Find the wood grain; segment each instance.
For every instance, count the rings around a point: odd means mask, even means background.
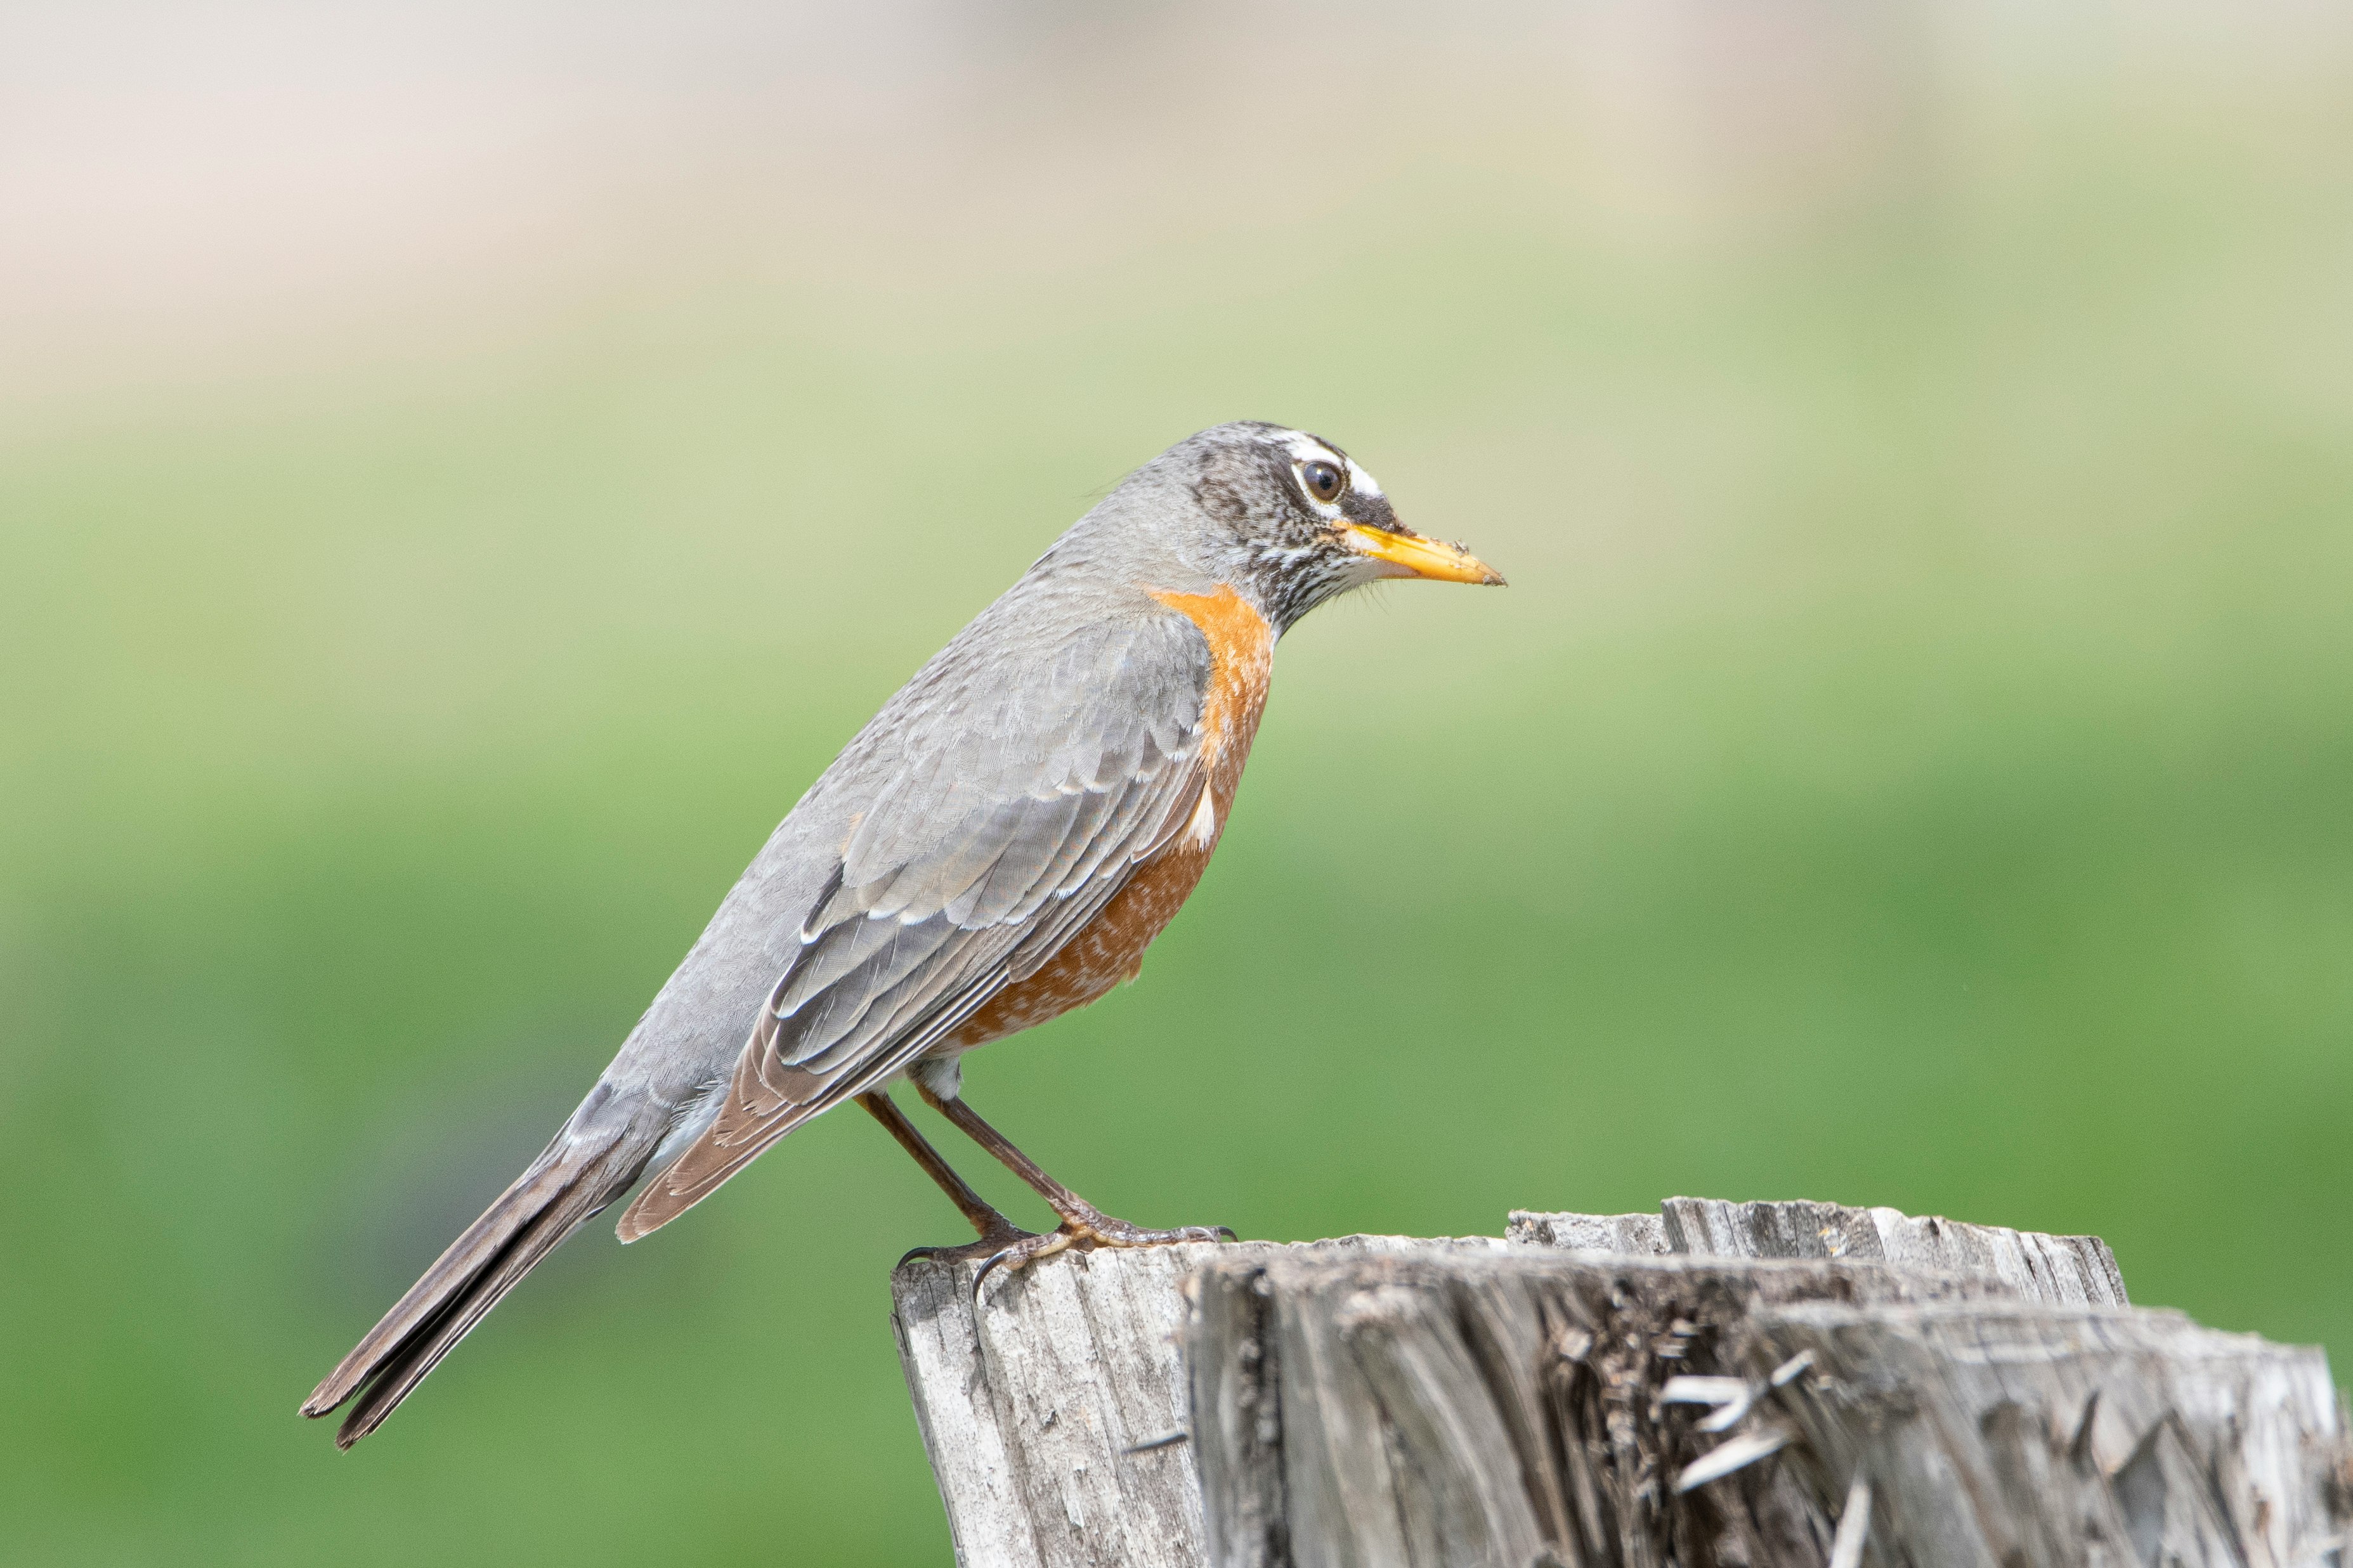
[[[974,1262],[914,1258],[894,1274],[894,1325],[920,1424],[965,1568],[1548,1564],[1555,1568],[2031,1565],[2345,1563],[2353,1485],[2346,1423],[2321,1352],[2204,1329],[2176,1313],[2133,1309],[2105,1244],[1833,1205],[1672,1199],[1654,1215],[1514,1213],[1507,1239],[1376,1237],[1066,1254],[971,1295]]]
[[[1358,1258],[1403,1250],[1440,1257],[1507,1251],[1499,1237],[1451,1242],[1365,1236],[1291,1247],[1258,1242],[1066,1254],[1012,1276],[993,1276],[977,1305],[971,1290],[977,1262],[913,1258],[893,1272],[893,1328],[916,1413],[963,1568],[1052,1568],[1122,1564],[1141,1568],[1196,1568],[1207,1561],[1187,1384],[1178,1346],[1189,1311],[1186,1278],[1208,1260],[1290,1256]]]

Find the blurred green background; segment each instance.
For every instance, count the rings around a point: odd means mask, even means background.
[[[1294,635],[1224,853],[1134,989],[972,1061],[974,1101],[1091,1198],[1145,1223],[1228,1223],[1250,1237],[1497,1232],[1512,1205],[1629,1210],[1673,1194],[1835,1199],[2109,1238],[2137,1299],[2353,1356],[2353,1230],[2342,1163],[2353,1083],[2353,28],[2332,8],[2284,5],[1270,6],[573,7],[17,6],[0,26],[0,1558],[33,1563],[945,1562],[948,1544],[886,1328],[888,1267],[909,1246],[957,1239],[955,1215],[863,1117],[826,1118],[680,1225],[626,1252],[596,1224],[505,1305],[380,1436],[346,1458],[294,1405],[583,1091],[772,824],[878,702],[1122,473],[1198,426],[1240,416],[1304,425],[1348,446],[1424,531],[1466,539],[1513,579],[1503,595],[1406,585],[1327,609]]]

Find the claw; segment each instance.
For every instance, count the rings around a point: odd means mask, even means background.
[[[1052,1232],[1037,1235],[1021,1234],[1013,1243],[994,1252],[983,1262],[972,1283],[972,1301],[977,1308],[985,1281],[997,1270],[1013,1273],[1039,1260],[1072,1248],[1090,1250],[1099,1247],[1121,1249],[1166,1245],[1240,1241],[1236,1233],[1229,1226],[1190,1226],[1153,1232],[1107,1216],[1097,1215],[1091,1219],[1073,1218]]]
[[[957,1245],[919,1247],[905,1253],[899,1261],[899,1267],[914,1260],[929,1260],[953,1265],[981,1256],[999,1257],[1030,1238],[1034,1234],[1009,1224],[994,1229],[974,1241]]]
[[[1067,1225],[1054,1231],[1039,1235],[1022,1233],[1010,1244],[1000,1248],[985,1260],[975,1277],[972,1290],[973,1303],[977,1307],[983,1284],[991,1273],[1001,1267],[1008,1273],[1017,1271],[1039,1258],[1051,1256],[1069,1247],[1082,1239],[1081,1235]]]
[[[984,1262],[975,1276],[972,1288],[971,1303],[976,1310],[979,1308],[982,1287],[990,1273],[1001,1265],[1012,1250],[1008,1247],[993,1255]]]

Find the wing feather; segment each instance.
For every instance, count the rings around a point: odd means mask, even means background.
[[[757,1017],[710,1128],[638,1195],[620,1222],[623,1239],[634,1239],[681,1214],[806,1120],[890,1077],[950,1034],[1008,983],[1035,973],[1124,888],[1134,868],[1184,830],[1206,785],[1199,731],[1208,663],[1207,646],[1191,624],[1175,616],[1092,628],[1044,653],[1033,671],[997,671],[985,691],[969,687],[904,724],[907,749],[843,843],[837,868],[800,925],[798,946]]]

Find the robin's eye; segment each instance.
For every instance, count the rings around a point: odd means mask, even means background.
[[[1316,460],[1304,464],[1301,470],[1302,481],[1308,493],[1320,502],[1332,503],[1345,488],[1345,479],[1341,470],[1331,463]]]

